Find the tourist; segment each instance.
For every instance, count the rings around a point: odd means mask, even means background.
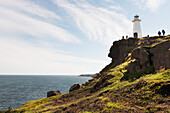
[[[165,30],[162,30],[162,34],[165,35]]]
[[[159,30],[158,33],[159,37],[161,34],[161,32]]]
[[[124,36],[122,36],[122,39],[124,39]]]

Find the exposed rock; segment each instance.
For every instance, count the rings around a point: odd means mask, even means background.
[[[132,59],[136,59],[136,61],[135,62],[131,62],[128,66],[128,68],[127,66],[128,70],[130,73],[137,72],[145,71],[148,67],[150,67],[151,64],[150,55],[146,50],[147,49],[141,48],[135,48],[132,52],[131,57],[132,55]]]
[[[156,71],[162,69],[170,69],[170,41],[167,39],[166,41],[158,40],[156,39],[160,37],[156,37],[152,38],[152,37],[150,38],[141,40],[133,39],[124,40],[116,41],[113,44],[110,50],[109,57],[113,58],[112,59],[112,63],[116,65],[117,65],[125,61],[129,52],[131,52],[131,58],[134,59],[135,59],[135,61],[130,63],[127,68],[130,73],[137,72],[142,72],[144,71],[152,65]],[[139,44],[137,48],[137,43]],[[162,38],[164,38],[163,36]]]
[[[89,82],[85,82],[84,84],[81,85],[86,86],[90,84],[90,83],[94,81],[94,79],[90,79],[90,80],[87,81]]]
[[[131,73],[133,73],[137,71],[138,72],[140,72],[141,68],[141,66],[138,60],[135,61],[130,63],[127,67],[128,71]]]
[[[81,87],[80,86],[79,84],[74,84],[74,85],[70,87],[69,92],[76,90],[77,90]]]
[[[97,91],[102,88],[107,86],[111,84],[106,80],[109,80],[115,76],[111,75],[106,75],[108,76],[103,75],[99,81],[97,82],[96,83],[91,89],[90,92],[92,93]]]
[[[141,71],[147,70],[145,69],[149,67],[150,67],[151,64],[150,57],[149,53],[144,49],[141,49],[139,54],[140,64],[142,67]]]
[[[167,42],[163,42],[159,44],[158,44],[152,48],[151,47],[150,52],[153,56],[152,60],[155,70],[159,70],[163,68],[168,69],[170,69],[170,41],[165,41]]]
[[[170,47],[167,52],[165,60],[166,60],[165,65],[166,63],[166,68],[169,69],[170,69]]]
[[[137,48],[133,50],[131,55],[132,57],[133,58],[138,59],[139,57],[139,53],[140,55],[141,48]]]
[[[53,90],[55,91],[51,91],[47,92],[47,97],[56,96],[56,95],[60,95],[62,93],[58,90]]]
[[[85,82],[85,83],[81,85],[85,86],[89,85],[89,82]]]
[[[136,38],[130,38],[127,40],[122,40],[113,42],[113,44],[111,48],[110,49],[110,53],[107,55],[112,58],[112,62],[116,65],[117,65],[125,61],[125,59],[128,55],[128,53],[130,53],[136,46],[137,48],[138,39]]]

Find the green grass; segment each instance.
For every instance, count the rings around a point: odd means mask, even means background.
[[[144,77],[141,78],[147,80],[152,80],[153,82],[153,80],[157,81],[161,81],[170,80],[170,69],[168,69],[162,72],[160,72],[153,74],[149,74]]]
[[[124,109],[124,106],[120,104],[122,103],[109,103],[111,102],[107,103],[107,108],[111,108]]]
[[[155,73],[155,71],[153,65],[149,67],[144,71],[143,72],[139,72],[129,73],[127,71],[121,79],[122,80],[126,80],[133,81],[140,78],[141,77],[151,73]]]
[[[16,110],[11,110],[15,112],[16,111],[22,112],[27,111],[28,112],[41,108],[41,107],[46,105],[52,101],[53,100],[61,97],[63,95],[57,95],[59,96],[54,96],[46,98],[36,100],[27,102],[22,106],[18,108],[14,109]]]
[[[152,48],[161,43],[165,42],[170,41],[170,40],[169,36],[165,37],[163,39],[159,38],[155,40],[155,43],[152,44],[148,46],[142,46],[145,48]],[[156,42],[157,41],[159,40],[159,42]]]
[[[91,113],[93,112],[84,111],[86,112],[81,112],[84,113]]]
[[[121,111],[127,112],[131,111],[132,113],[133,109],[133,108],[126,106],[122,105],[122,103],[117,103],[119,102],[116,103],[108,102],[105,108],[102,112],[105,113],[110,112],[108,113],[112,112],[116,112],[115,111],[116,108],[117,112],[123,112]]]

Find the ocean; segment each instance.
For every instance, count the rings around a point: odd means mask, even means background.
[[[17,75],[19,76],[13,75],[1,75],[0,78],[0,110],[7,110],[9,106],[10,107],[13,109],[14,109],[23,105],[25,102],[37,99],[43,98],[47,96],[47,92],[53,90],[60,90],[61,93],[65,93],[69,91],[70,86],[74,85],[75,84],[80,84],[84,83],[90,79],[90,77],[69,76],[47,76],[49,75],[43,76],[36,76],[38,75],[32,76],[25,76]]]

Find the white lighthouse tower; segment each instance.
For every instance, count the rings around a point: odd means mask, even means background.
[[[133,22],[132,20],[133,24],[133,34],[134,38],[141,38],[142,36],[142,34],[140,24],[141,20],[140,20],[138,15],[135,15],[134,18]]]

